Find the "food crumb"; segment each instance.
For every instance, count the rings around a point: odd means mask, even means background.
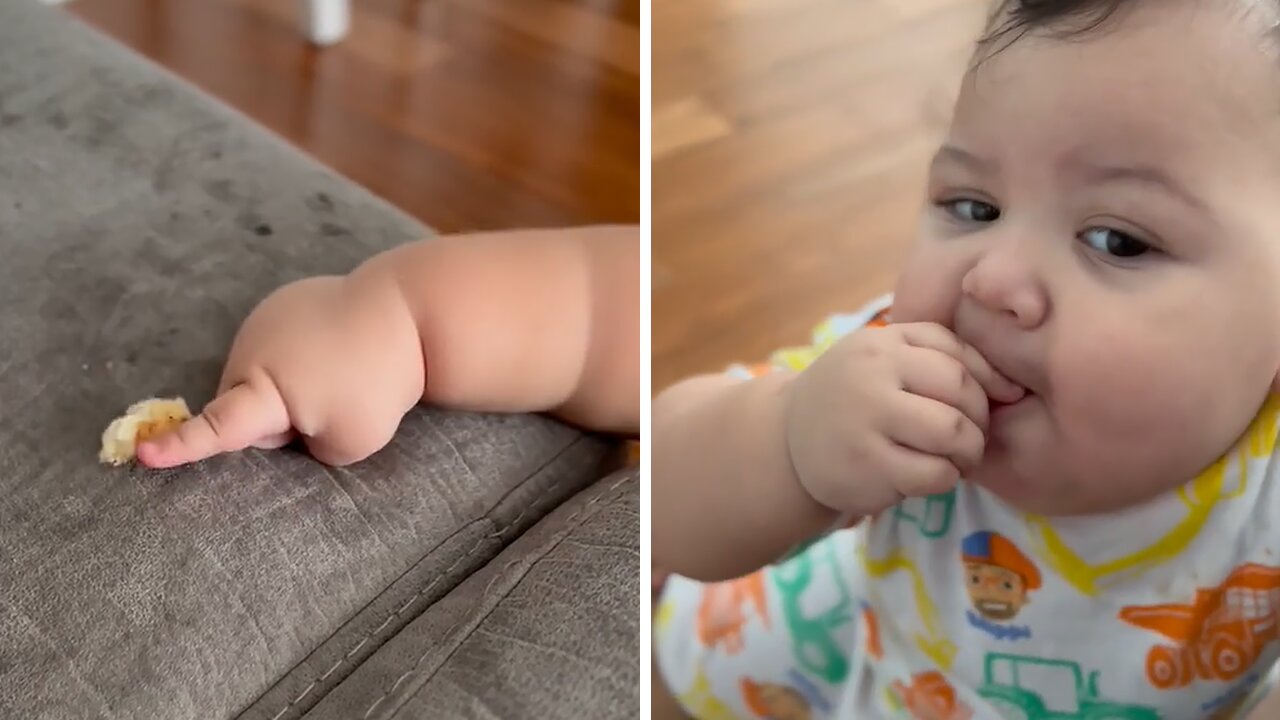
[[[124,415],[113,420],[103,434],[99,458],[102,463],[118,466],[133,461],[138,443],[174,430],[192,416],[184,398],[150,398],[133,404]]]

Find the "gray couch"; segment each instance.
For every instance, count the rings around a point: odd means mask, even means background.
[[[599,718],[634,716],[638,713],[638,489],[634,471],[608,472],[618,446],[541,417],[483,416],[422,410],[410,414],[392,445],[369,460],[346,469],[329,468],[296,451],[245,452],[170,471],[104,467],[95,460],[101,430],[132,401],[151,395],[182,394],[197,408],[211,397],[224,354],[241,319],[269,290],[296,277],[345,271],[374,252],[425,234],[413,221],[212,100],[66,16],[30,0],[0,0],[0,718],[180,718]]]

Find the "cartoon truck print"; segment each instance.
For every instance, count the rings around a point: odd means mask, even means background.
[[[988,653],[984,667],[984,682],[978,693],[1006,720],[1157,720],[1161,717],[1154,709],[1143,706],[1111,702],[1100,697],[1097,686],[1098,672],[1092,672],[1086,681],[1083,671],[1076,662],[996,653]]]
[[[1118,618],[1135,626],[1156,632],[1175,643],[1155,645],[1147,652],[1146,666],[1148,680],[1155,688],[1168,689],[1184,687],[1197,679],[1229,682],[1242,676],[1261,656],[1267,645],[1279,638],[1277,620],[1280,613],[1280,569],[1251,563],[1238,567],[1218,588],[1197,588],[1193,603],[1124,607]]]
[[[793,654],[799,667],[833,684],[841,682],[849,675],[848,654],[844,642],[847,627],[855,622],[855,609],[847,582],[842,572],[843,560],[831,535],[811,546],[807,551],[768,569],[778,593],[778,605],[791,638]]]

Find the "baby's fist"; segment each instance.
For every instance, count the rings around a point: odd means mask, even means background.
[[[277,448],[299,435],[316,458],[328,464],[343,465],[362,460],[389,442],[405,413],[421,399],[425,379],[421,347],[415,325],[395,285],[360,275],[310,278],[280,288],[257,307],[240,328],[231,350],[216,397],[195,417],[173,433],[140,445],[137,458],[150,467],[171,467],[250,447]]]
[[[859,516],[875,514],[899,502],[903,496],[922,496],[946,491],[955,485],[963,471],[979,463],[984,453],[989,408],[988,397],[1004,402],[1015,402],[1025,391],[998,373],[976,350],[962,342],[946,328],[930,322],[861,329],[836,344],[793,380],[788,391],[787,441],[793,468],[805,489],[819,502],[838,511]]]

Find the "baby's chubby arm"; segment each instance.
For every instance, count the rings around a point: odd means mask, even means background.
[[[176,432],[138,447],[138,459],[151,467],[169,467],[248,447],[277,447],[300,435],[317,459],[340,466],[363,459],[388,443],[406,412],[420,401],[460,409],[507,412],[547,411],[592,429],[634,434],[639,426],[639,234],[635,227],[594,227],[568,230],[511,231],[436,238],[401,246],[373,257],[346,276],[310,278],[282,287],[262,302],[246,320],[234,341],[215,400]]]
[[[705,581],[736,577],[774,561],[789,548],[822,532],[842,516],[852,519],[881,512],[906,496],[929,495],[954,487],[964,469],[981,461],[988,420],[988,397],[1010,403],[1024,391],[998,373],[981,355],[939,324],[915,323],[863,329],[844,338],[800,374],[779,373],[745,381],[723,376],[696,377],[673,386],[656,398],[653,408],[653,557],[656,567]]]
[[[687,379],[665,390],[652,403],[652,551],[654,566],[707,582],[742,576],[776,559],[786,549],[823,531],[837,519],[838,512],[816,501],[803,487],[791,463],[786,438],[787,402],[794,376],[785,372],[745,381],[725,375],[706,375]]]

